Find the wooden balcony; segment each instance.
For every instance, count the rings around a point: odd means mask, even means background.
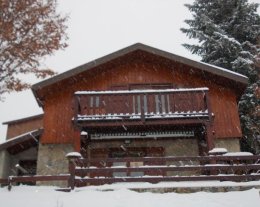
[[[208,93],[208,88],[193,88],[189,89],[175,89],[153,90],[136,90],[130,91],[126,90],[118,91],[79,91],[75,93],[75,112],[74,121],[77,126],[86,126],[90,127],[101,126],[115,126],[120,124],[129,125],[138,125],[140,124],[145,125],[168,124],[185,124],[200,123],[211,120],[211,116]]]

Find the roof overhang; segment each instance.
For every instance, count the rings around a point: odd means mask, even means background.
[[[43,129],[37,129],[18,136],[7,140],[4,142],[0,144],[0,151],[5,150],[6,150],[11,154],[16,154],[23,151],[28,149],[32,147],[38,146],[39,140],[40,137],[43,131]]]
[[[39,105],[41,106],[43,105],[38,95],[37,91],[43,88],[69,78],[96,67],[117,58],[122,57],[132,52],[140,50],[148,53],[163,57],[172,61],[178,62],[209,73],[215,75],[226,78],[232,81],[245,85],[248,83],[248,78],[245,76],[220,67],[193,60],[180,56],[161,50],[139,43],[135,43],[137,44],[132,45],[100,58],[65,72],[33,85],[32,88],[33,93]]]
[[[29,121],[37,119],[43,118],[43,114],[39,114],[37,115],[31,116],[19,119],[12,120],[5,122],[1,123],[4,125],[16,124],[22,122]]]

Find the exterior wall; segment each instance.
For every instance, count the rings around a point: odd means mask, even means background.
[[[8,124],[8,126],[6,138],[9,139],[17,136],[28,132],[33,130],[38,129],[43,127],[43,118],[44,117],[40,116],[39,117],[23,121],[19,122],[16,122]]]
[[[73,151],[73,146],[69,144],[43,144],[45,145],[40,144],[39,147],[38,153],[37,168],[37,174],[42,175],[56,175],[61,174],[68,173],[68,162],[66,158],[66,154]],[[52,181],[50,182],[39,182],[36,184],[50,185],[54,185],[63,187],[67,186],[67,182],[61,181]]]
[[[240,152],[240,141],[241,140],[233,138],[235,139],[219,139],[215,140],[215,147],[218,148],[225,148],[229,151],[227,152]]]
[[[224,87],[219,83],[214,82],[211,78],[196,74],[194,69],[178,63],[159,62],[151,60],[143,60],[139,59],[126,59],[114,64],[108,63],[104,65],[76,76],[71,80],[60,82],[52,88],[44,89],[53,91],[44,101],[44,109],[45,113],[44,120],[44,126],[45,130],[42,139],[42,143],[73,143],[76,150],[79,150],[80,144],[79,132],[73,127],[72,120],[74,114],[73,95],[75,91],[84,90],[108,90],[114,85],[128,84],[171,83],[180,88],[209,87],[209,95],[213,113],[215,114],[214,123],[214,128],[217,138],[236,138],[241,137],[241,130],[237,108],[236,93],[235,89]]]
[[[198,144],[197,140],[195,137],[194,139],[190,138],[183,138],[179,139],[175,138],[173,139],[168,139],[148,140],[141,141],[139,140],[134,140],[129,144],[127,144],[127,147],[148,147],[146,148],[155,147],[161,147],[165,149],[164,154],[166,156],[181,156],[188,155],[192,156],[199,155]],[[88,148],[93,150],[98,149],[121,148],[119,147],[122,145],[126,145],[124,141],[124,140],[120,141],[108,141],[92,142],[90,147]]]

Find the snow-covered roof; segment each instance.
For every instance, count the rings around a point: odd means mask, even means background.
[[[48,79],[33,85],[32,90],[40,106],[41,104],[37,92],[38,90],[74,76],[86,71],[92,69],[105,63],[124,56],[130,53],[137,51],[141,51],[171,60],[172,61],[181,63],[192,67],[205,72],[211,73],[211,74],[226,78],[232,81],[238,82],[246,85],[248,81],[248,78],[242,75],[223,68],[208,64],[197,61],[180,56],[148,46],[140,43],[135,43],[137,44],[132,45],[120,50],[85,64],[65,72],[57,75]]]
[[[38,139],[41,134],[42,134],[43,130],[41,127],[40,129],[36,129],[25,133],[12,138],[5,141],[6,142],[0,143],[0,151],[3,150],[8,149],[14,146],[18,146],[18,148],[21,148],[26,149],[22,146],[19,146],[23,143],[32,141],[36,143],[38,143]]]
[[[150,89],[136,90],[126,90],[108,91],[78,91],[74,93],[77,95],[84,95],[89,94],[87,95],[110,94],[133,94],[150,93],[162,93],[177,92],[181,92],[200,91],[204,91],[209,90],[209,89],[205,87],[203,88],[190,88],[172,89],[161,89],[154,90]]]

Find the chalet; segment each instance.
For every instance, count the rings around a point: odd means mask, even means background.
[[[222,68],[195,61],[138,43],[38,83],[32,86],[33,93],[39,106],[43,108],[44,114],[4,123],[8,125],[7,141],[0,145],[0,157],[2,164],[0,168],[0,178],[18,172],[23,174],[23,169],[30,168],[32,173],[43,174],[54,174],[66,172],[68,167],[65,157],[66,153],[73,151],[79,151],[86,158],[133,157],[187,155],[206,155],[213,147],[223,147],[233,152],[240,151],[239,139],[242,137],[237,104],[240,97],[247,85],[247,77]]]

